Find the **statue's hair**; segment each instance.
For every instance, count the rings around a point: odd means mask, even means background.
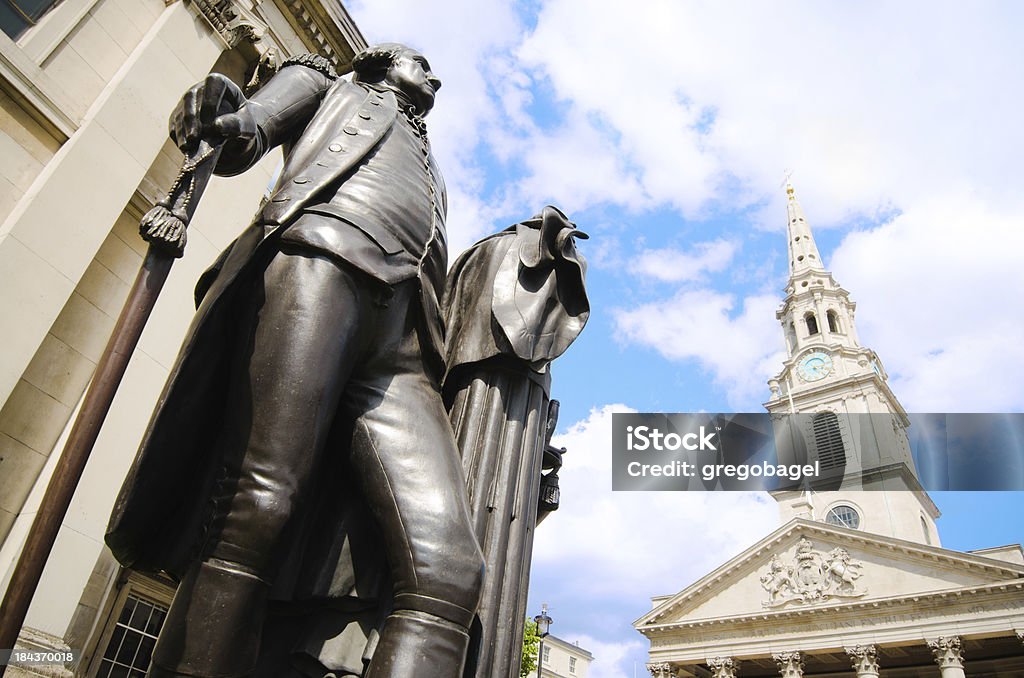
[[[394,64],[395,60],[400,53],[408,49],[405,45],[397,43],[383,43],[366,48],[354,56],[352,64],[357,79],[366,82],[376,82],[382,79],[389,68]]]

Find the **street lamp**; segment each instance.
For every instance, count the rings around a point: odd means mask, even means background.
[[[549,634],[550,626],[554,621],[547,615],[548,604],[543,602],[541,614],[534,617],[537,628],[537,634],[539,638],[537,669],[537,677],[542,678],[544,650],[544,638]]]

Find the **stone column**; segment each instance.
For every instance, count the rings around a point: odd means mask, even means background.
[[[926,642],[932,651],[936,662],[940,668],[941,678],[965,678],[961,645],[961,640],[958,636],[940,637]]]
[[[878,651],[874,645],[856,645],[856,646],[844,648],[851,661],[853,668],[859,678],[875,677],[879,676],[879,667],[876,656]]]
[[[773,659],[778,664],[781,678],[801,678],[803,674],[804,663],[802,655],[799,651],[793,651],[773,654]]]
[[[675,678],[675,673],[671,665],[666,662],[662,662],[658,663],[650,663],[646,665],[647,670],[649,671],[653,678]]]
[[[823,340],[828,341],[830,338],[830,333],[827,321],[827,312],[824,306],[822,296],[820,292],[814,293],[814,308],[818,326],[819,333]]]
[[[711,672],[713,678],[737,678],[739,670],[739,662],[729,657],[714,657],[706,660]]]

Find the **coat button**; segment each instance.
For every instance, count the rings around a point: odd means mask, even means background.
[[[343,127],[343,132],[346,134],[355,136],[359,133],[358,129],[350,126]]]
[[[305,177],[298,177],[293,180],[295,184],[304,184],[309,182],[309,179]]]
[[[329,145],[328,149],[332,152],[340,152],[344,149],[343,148],[340,144],[335,143],[330,145]]]

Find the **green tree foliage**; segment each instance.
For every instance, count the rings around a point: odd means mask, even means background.
[[[520,678],[524,678],[531,672],[537,668],[539,637],[537,634],[537,626],[535,622],[527,618],[524,623],[524,629],[522,653],[522,661],[520,671]]]

